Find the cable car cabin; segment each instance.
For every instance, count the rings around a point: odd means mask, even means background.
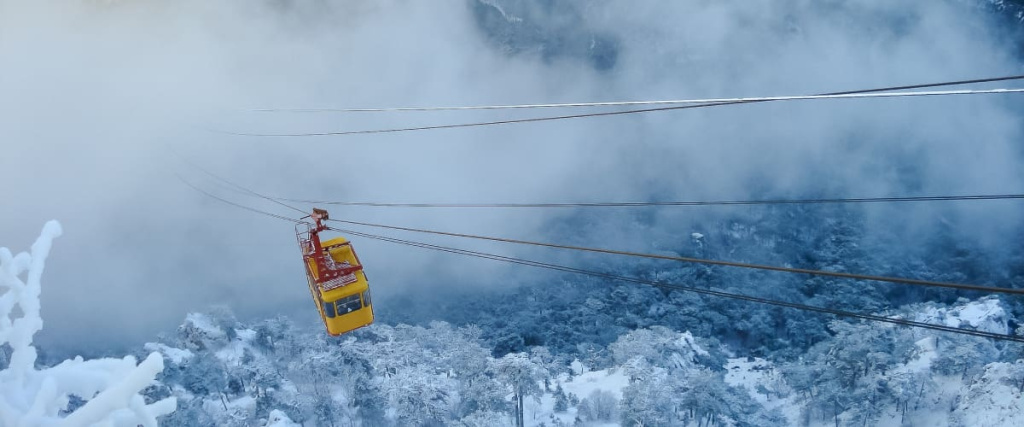
[[[333,336],[337,336],[372,323],[374,319],[368,284],[363,268],[350,242],[342,237],[336,237],[321,243],[319,233],[327,228],[320,221],[327,219],[326,211],[315,209],[311,217],[316,223],[303,222],[296,225],[297,236],[302,253],[310,291],[328,333]]]

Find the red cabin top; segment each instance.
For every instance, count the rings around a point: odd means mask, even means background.
[[[297,235],[303,254],[303,258],[306,263],[312,258],[316,269],[315,280],[321,291],[328,291],[357,281],[354,273],[362,269],[362,265],[353,265],[347,262],[338,263],[328,254],[328,249],[339,246],[351,245],[347,242],[326,248],[323,247],[318,233],[329,228],[322,222],[330,218],[327,211],[322,209],[315,208],[310,216],[314,221],[314,225],[307,230],[308,237],[302,236],[303,232],[299,231]]]

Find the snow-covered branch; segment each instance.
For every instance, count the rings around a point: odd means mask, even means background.
[[[0,345],[8,345],[12,351],[8,367],[0,372],[0,426],[79,426],[92,425],[115,426],[157,426],[157,417],[174,412],[177,403],[173,397],[147,404],[140,392],[154,382],[156,375],[163,370],[163,357],[154,351],[139,365],[131,355],[122,359],[107,358],[85,361],[80,356],[46,369],[36,370],[37,351],[32,343],[33,337],[43,326],[40,310],[41,276],[54,239],[62,234],[60,223],[50,220],[28,253],[13,254],[9,249],[0,247]],[[87,401],[67,414],[71,394]]]

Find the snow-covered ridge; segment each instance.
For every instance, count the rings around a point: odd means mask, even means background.
[[[148,404],[140,392],[154,382],[154,378],[163,368],[163,359],[159,353],[153,352],[139,364],[132,355],[121,359],[108,358],[85,361],[80,356],[49,368],[36,370],[37,351],[32,343],[33,337],[43,326],[40,310],[41,277],[53,240],[63,232],[57,221],[49,221],[29,252],[14,255],[6,248],[0,247],[0,345],[7,344],[12,350],[8,366],[0,372],[0,426],[157,426],[157,417],[174,412],[177,400],[172,396]],[[77,408],[68,407],[73,395],[86,402]]]

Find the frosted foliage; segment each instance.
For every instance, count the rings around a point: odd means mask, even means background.
[[[679,333],[661,326],[655,326],[648,329],[638,329],[621,336],[609,347],[615,362],[624,363],[637,358],[643,358],[647,363],[669,368],[686,370],[696,366],[700,356],[709,356],[708,352],[699,346],[690,332]]]
[[[40,314],[40,279],[53,239],[63,233],[59,223],[52,220],[45,225],[40,236],[32,246],[30,253],[20,253],[15,256],[6,248],[0,247],[0,345],[8,344],[12,351],[8,368],[0,372],[0,427],[37,426],[156,426],[158,416],[173,412],[176,406],[174,397],[147,404],[139,392],[154,382],[155,377],[163,368],[163,358],[159,353],[153,352],[139,365],[134,357],[128,356],[122,359],[108,358],[84,361],[80,356],[46,369],[36,370],[37,352],[33,345],[33,336],[44,326]],[[71,394],[87,400],[72,412],[66,413]]]

